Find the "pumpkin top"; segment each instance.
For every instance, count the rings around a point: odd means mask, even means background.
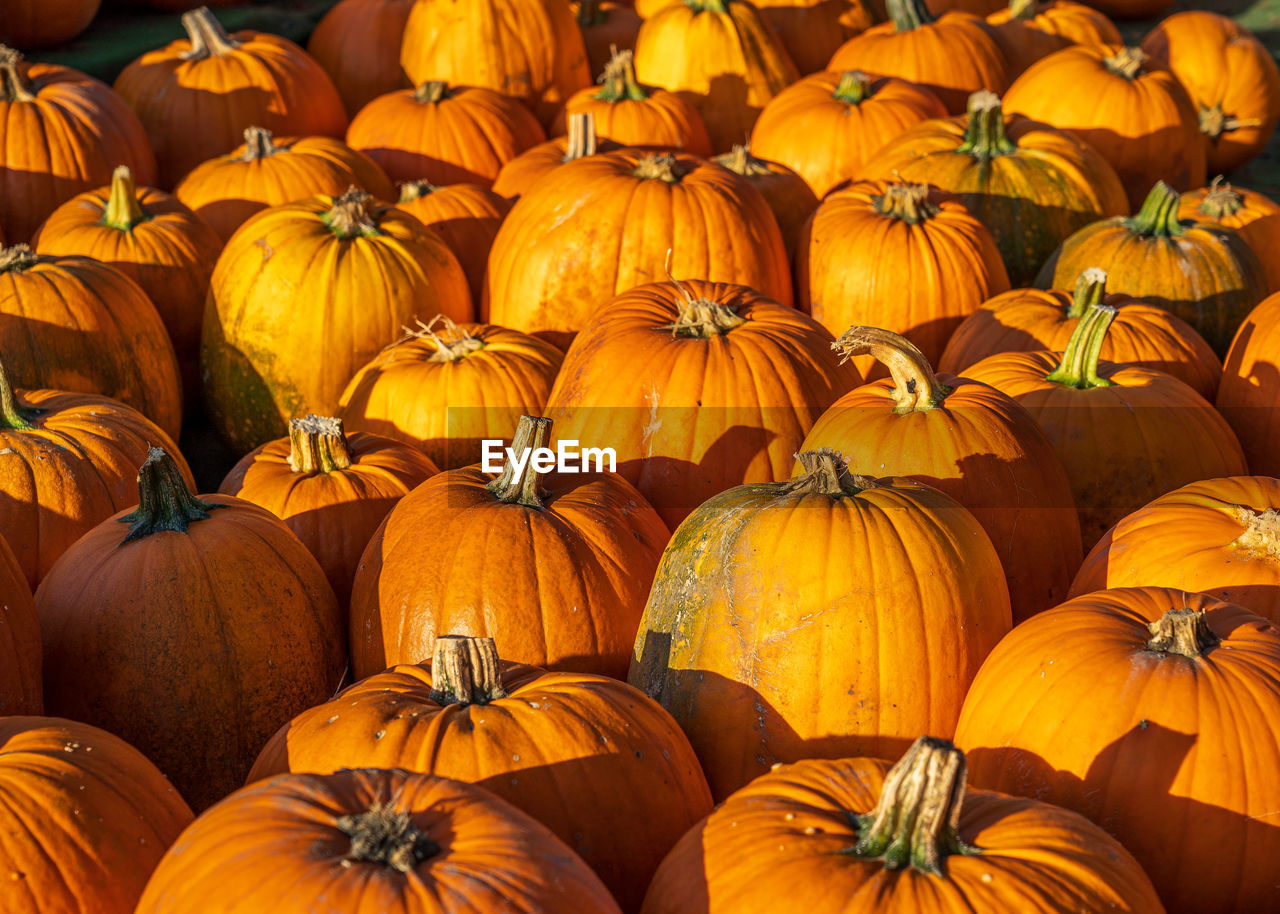
[[[856,495],[860,492],[878,486],[874,479],[851,473],[841,453],[831,448],[818,448],[795,455],[801,465],[803,472],[786,483],[783,489],[784,494],[818,494],[837,498]]]
[[[343,860],[380,864],[400,873],[408,873],[426,860],[441,853],[440,846],[414,825],[409,813],[395,810],[392,804],[374,803],[366,812],[341,816],[335,822],[335,827],[351,839],[350,849]]]
[[[404,181],[400,186],[399,203],[406,203],[429,195],[439,190],[439,186],[432,184],[429,180],[420,180]]]
[[[1076,389],[1086,389],[1112,386],[1112,382],[1098,375],[1099,356],[1109,328],[1117,313],[1116,307],[1100,304],[1090,306],[1075,328],[1068,342],[1059,365],[1045,377],[1048,381]]]
[[[848,105],[857,105],[874,94],[872,89],[873,77],[862,71],[843,71],[836,87],[832,93],[832,97]]]
[[[506,697],[506,692],[502,685],[499,660],[494,639],[489,637],[476,637],[456,635],[443,635],[435,640],[431,674],[432,678],[431,699],[441,705],[460,704],[484,704]]]
[[[597,150],[597,138],[595,127],[594,114],[590,112],[581,112],[569,116],[567,123],[567,140],[566,151],[562,161],[567,162],[595,154]]]
[[[895,413],[901,414],[930,410],[939,406],[954,389],[939,382],[927,359],[917,347],[904,337],[890,331],[873,327],[859,326],[848,330],[831,344],[833,349],[841,353],[841,364],[856,355],[869,354],[889,369],[894,389]]]
[[[439,80],[425,81],[415,88],[412,94],[413,100],[420,104],[436,104],[451,94],[447,82]]]
[[[1198,211],[1210,219],[1217,221],[1235,214],[1244,207],[1244,197],[1219,175],[1211,183],[1209,190],[1198,207]]]
[[[675,156],[669,153],[654,153],[645,155],[639,160],[633,173],[636,177],[646,180],[660,180],[666,183],[676,183],[684,176],[685,172],[680,166]]]
[[[1101,304],[1106,293],[1107,273],[1100,268],[1092,267],[1083,271],[1077,281],[1071,302],[1066,313],[1067,319],[1077,319],[1083,317],[1090,307]]]
[[[1133,233],[1146,237],[1171,237],[1183,234],[1187,227],[1178,218],[1180,195],[1169,185],[1162,180],[1157,182],[1147,196],[1137,214],[1126,220],[1126,224]]]
[[[668,278],[676,288],[680,297],[677,303],[678,312],[676,321],[660,328],[671,330],[673,336],[693,337],[706,339],[721,336],[745,323],[746,319],[739,316],[734,306],[717,303],[704,298],[695,298],[690,291],[671,275],[669,268],[670,256],[669,250],[667,272]]]
[[[1148,630],[1152,634],[1146,645],[1149,650],[1191,658],[1197,658],[1219,644],[1220,640],[1207,625],[1206,610],[1170,609],[1158,620],[1148,623]]]
[[[302,418],[291,419],[289,425],[290,448],[289,465],[294,472],[303,474],[326,473],[343,470],[351,466],[349,447],[341,419],[309,415]]]
[[[745,177],[771,175],[767,162],[752,155],[748,144],[735,144],[730,153],[717,156],[713,160],[735,173]]]
[[[39,262],[39,257],[27,243],[19,243],[6,248],[0,248],[0,273],[25,271]]]
[[[1256,118],[1239,118],[1225,114],[1220,102],[1208,108],[1200,107],[1198,116],[1200,132],[1215,140],[1224,133],[1247,128],[1254,128],[1263,126],[1263,120]]]
[[[201,500],[189,490],[175,461],[163,448],[152,447],[138,474],[139,505],[136,509],[118,521],[130,525],[129,532],[120,545],[164,531],[185,533],[191,523],[209,518],[209,512],[224,506]]]
[[[511,453],[528,455],[517,473],[514,461],[508,460],[498,478],[489,483],[487,487],[501,502],[533,508],[543,507],[540,484],[541,472],[534,468],[533,452],[546,447],[549,440],[552,423],[550,418],[522,415],[518,421],[511,447]]]
[[[886,11],[889,19],[893,22],[896,32],[911,31],[934,22],[935,18],[930,12],[924,0],[886,0]]]
[[[459,360],[483,348],[485,344],[482,340],[472,335],[445,315],[439,314],[426,324],[418,321],[416,331],[405,327],[406,339],[412,338],[430,340],[436,348],[429,361],[433,363],[445,363]]]
[[[128,166],[120,165],[114,170],[109,192],[108,201],[100,224],[126,232],[132,230],[136,225],[150,220],[153,217],[142,208],[131,171]]]
[[[596,99],[610,103],[615,103],[626,100],[635,101],[643,101],[648,98],[648,92],[638,83],[635,72],[633,50],[618,51],[616,47],[611,47],[611,58],[606,65],[600,80],[602,84],[601,89],[594,95]],[[580,9],[580,13],[586,7],[585,2]]]
[[[1109,72],[1129,80],[1134,80],[1144,72],[1144,68],[1149,58],[1139,47],[1124,47],[1116,53],[1104,59],[1104,64]]]
[[[1009,16],[1010,20],[1026,21],[1035,18],[1038,5],[1038,0],[1010,0],[1008,6]]]
[[[44,411],[37,408],[23,405],[19,403],[6,370],[0,362],[0,428],[8,430],[26,430],[35,427],[30,420]]]
[[[1235,505],[1232,512],[1235,518],[1244,529],[1231,546],[1250,556],[1263,557],[1274,560],[1280,559],[1280,510],[1270,508],[1260,511],[1250,509],[1241,505]]]
[[[271,131],[261,127],[251,126],[244,130],[245,152],[236,160],[246,162],[259,160],[277,154],[285,149],[277,146],[272,142],[273,135]]]
[[[19,51],[4,45],[0,45],[0,101],[15,102],[29,102],[36,98],[34,86],[26,75],[18,70],[23,57]]]
[[[955,152],[983,159],[989,159],[1013,153],[1018,149],[1016,143],[1008,138],[1005,132],[1003,111],[1000,99],[995,93],[982,89],[970,95],[967,106],[968,121],[963,141]]]
[[[370,207],[373,197],[366,191],[353,185],[346,193],[334,198],[332,207],[320,217],[339,239],[346,240],[380,234],[380,230]]]
[[[904,221],[909,225],[917,225],[936,215],[939,211],[938,207],[929,201],[929,186],[922,184],[889,184],[884,194],[872,198],[873,209],[879,214]]]
[[[179,58],[185,61],[197,61],[212,57],[221,56],[237,49],[241,46],[239,42],[227,34],[220,23],[208,8],[203,6],[182,15],[181,22],[187,32],[191,45],[190,49],[180,53]]]

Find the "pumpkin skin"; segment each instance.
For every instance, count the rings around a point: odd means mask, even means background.
[[[67,67],[44,64],[23,64],[19,54],[0,45],[0,197],[6,204],[0,208],[0,231],[11,244],[28,240],[42,221],[64,202],[78,194],[109,183],[113,168],[126,164],[142,184],[154,184],[156,179],[156,159],[141,123],[128,105],[105,84]]]
[[[400,46],[414,0],[340,0],[317,24],[306,45],[307,52],[329,75],[342,100],[348,118],[354,118],[361,108],[376,98],[400,88],[404,78],[397,55],[386,53],[386,49]]]
[[[349,605],[352,583],[361,554],[380,523],[398,500],[439,469],[423,453],[400,442],[362,432],[345,435],[341,420],[313,417],[290,421],[290,437],[267,443],[244,457],[230,471],[217,491],[257,504],[283,520],[321,565],[341,606]]]
[[[1028,286],[1042,266],[1063,240],[1084,226],[1106,217],[1127,215],[1128,207],[1125,191],[1113,168],[1096,151],[1071,135],[1016,115],[1005,117],[998,97],[984,90],[971,96],[966,118],[925,121],[888,142],[864,171],[864,178],[927,183],[955,195],[994,235],[1013,287]]]
[[[1250,863],[1280,854],[1280,834],[1271,823],[1280,790],[1265,779],[1251,778],[1247,792],[1221,772],[1264,771],[1280,762],[1275,731],[1280,702],[1280,630],[1247,610],[1203,594],[1153,587],[1107,590],[1074,599],[1021,625],[994,649],[969,691],[955,740],[967,752],[973,785],[1039,799],[1076,811],[1107,828],[1142,864],[1171,914],[1212,911],[1241,913],[1273,909],[1278,897],[1274,880]],[[1148,649],[1148,640],[1162,648],[1173,636],[1176,651]]]
[[[683,155],[661,155],[625,150],[581,158],[557,169],[517,202],[500,228],[490,254],[484,319],[491,323],[541,335],[564,348],[588,319],[619,292],[661,279],[665,272],[748,286],[782,304],[792,304],[791,278],[781,234],[766,201],[748,181],[720,166]],[[566,206],[574,207],[575,219],[562,218]]]
[[[697,109],[706,126],[713,152],[725,152],[748,136],[762,108],[782,90],[801,76],[776,34],[756,7],[743,0],[693,0],[665,5],[644,21],[636,41],[634,59],[637,78],[643,83],[679,93]]]
[[[0,817],[0,865],[9,876],[3,896],[6,914],[43,914],[54,911],[76,914],[131,914],[155,865],[193,817],[190,809],[156,767],[136,749],[106,731],[74,721],[32,716],[4,716],[0,718],[0,790],[7,799]]]
[[[569,117],[567,134],[532,147],[504,165],[492,185],[493,191],[513,202],[551,172],[570,162],[602,152],[618,151],[622,147],[610,140],[599,141],[595,133],[594,116],[590,111]]]
[[[225,914],[303,914],[324,907],[349,912],[447,911],[451,914],[486,914],[504,909],[519,914],[559,911],[581,914],[620,914],[618,906],[592,871],[543,825],[482,789],[456,781],[403,771],[368,769],[322,774],[288,774],[244,788],[208,812],[183,832],[157,868],[135,914],[164,914],[215,909]]]
[[[751,133],[751,147],[759,156],[783,164],[797,172],[820,199],[840,184],[860,177],[866,166],[874,162],[875,154],[889,141],[925,119],[946,117],[946,109],[930,90],[894,77],[871,77],[856,71],[814,73],[786,88],[765,106]]]
[[[1257,306],[1243,322],[1224,361],[1224,369],[1216,403],[1218,409],[1238,436],[1253,472],[1266,475],[1280,476],[1280,423],[1275,406],[1280,405],[1280,361],[1276,354],[1280,339],[1280,295],[1272,295]]]
[[[993,35],[1008,61],[1008,76],[1010,83],[1033,64],[1054,52],[1073,45],[1102,46],[1123,44],[1121,35],[1106,15],[1090,6],[1068,0],[1050,0],[1044,3],[1033,0],[1010,0],[1009,5],[987,16],[986,21],[995,28]]]
[[[44,685],[47,712],[84,721],[119,734],[155,762],[197,811],[205,808],[241,784],[261,744],[293,715],[330,697],[343,676],[345,661],[343,615],[320,566],[284,523],[258,506],[230,496],[193,496],[169,455],[156,447],[138,473],[141,506],[100,523],[67,550],[42,581],[35,598],[44,637]],[[87,587],[96,597],[85,601]]]
[[[1120,844],[1086,819],[1044,803],[964,788],[964,757],[946,741],[921,737],[897,765],[874,759],[805,760],[770,771],[740,790],[681,840],[657,873],[641,914],[709,914],[714,911],[754,914],[808,911],[817,914],[912,914],[916,912],[1016,911],[1055,914],[1065,911],[1119,911],[1164,914],[1147,875]],[[907,823],[929,822],[912,834]]]
[[[437,80],[410,89],[398,90],[373,100],[356,115],[347,131],[347,143],[376,162],[396,183],[422,179],[438,184],[469,183],[489,187],[505,163],[546,139],[542,126],[526,106],[516,99],[494,90],[474,87],[451,87]]]
[[[788,481],[740,486],[708,499],[676,530],[658,568],[636,641],[628,681],[661,703],[681,725],[697,753],[717,803],[776,763],[815,757],[898,755],[914,732],[952,733],[966,688],[986,655],[1011,626],[1008,592],[994,547],[972,515],[943,493],[908,479],[853,477],[838,454],[816,450],[799,455],[806,474]],[[823,544],[822,574],[812,566],[815,543]],[[918,573],[914,557],[928,556],[928,573]]]
[[[90,24],[100,7],[100,0],[56,0],[52,3],[33,0],[14,0],[6,4],[5,19],[0,25],[0,42],[20,49],[33,50],[60,45],[81,34]]]
[[[445,244],[415,218],[392,207],[373,202],[364,192],[354,191],[337,198],[321,195],[261,212],[239,229],[222,253],[213,274],[202,340],[202,363],[206,400],[215,429],[241,453],[284,435],[288,419],[308,411],[332,416],[348,379],[419,315],[441,313],[462,321],[471,318],[471,303],[461,266]],[[333,263],[332,269],[314,270],[317,262]]]
[[[443,317],[408,334],[406,338],[386,347],[352,377],[340,400],[340,414],[348,428],[370,432],[415,445],[441,469],[458,469],[481,461],[483,440],[508,440],[521,415],[542,413],[565,354],[538,338],[493,325],[468,323],[458,325]]]
[[[490,249],[499,227],[512,205],[507,199],[481,186],[461,183],[444,186],[435,186],[425,181],[411,181],[402,184],[397,208],[411,214],[442,239],[458,260],[466,276],[473,303],[481,300]]]
[[[478,464],[432,476],[398,503],[371,539],[357,570],[351,605],[351,652],[355,678],[364,678],[398,663],[414,663],[432,655],[437,637],[454,632],[482,637],[501,633],[508,659],[552,669],[623,677],[650,580],[669,533],[657,513],[625,478],[613,472],[545,479],[527,464],[513,479],[511,463],[496,480]],[[551,421],[522,416],[511,446],[516,454],[547,444]],[[423,542],[451,543],[457,550],[450,562],[423,562]]]
[[[818,199],[805,181],[795,172],[785,165],[755,157],[747,145],[737,144],[730,153],[716,157],[713,161],[746,178],[764,197],[776,219],[783,239],[788,261],[792,261],[804,225],[818,205]]]
[[[326,72],[295,43],[278,36],[246,29],[229,36],[206,8],[184,14],[181,18],[189,36],[142,55],[121,72],[113,86],[137,113],[156,152],[161,187],[171,187],[210,156],[229,153],[238,146],[244,129],[255,125],[287,135],[341,137],[348,123],[342,101]]]
[[[1045,264],[1034,284],[1041,288],[1070,288],[1085,268],[1098,267],[1107,272],[1111,287],[1166,309],[1193,326],[1218,354],[1225,354],[1235,332],[1248,313],[1266,295],[1266,278],[1257,256],[1232,229],[1201,221],[1184,222],[1178,218],[1179,195],[1164,182],[1158,182],[1134,217],[1118,217],[1096,222],[1069,236]]]
[[[1211,173],[1230,172],[1258,155],[1267,144],[1280,117],[1280,70],[1270,52],[1250,31],[1224,16],[1204,10],[1187,10],[1163,19],[1143,40],[1141,49],[1170,69],[1186,89],[1198,111],[1200,127],[1206,147],[1208,169]]]
[[[15,715],[37,715],[43,713],[41,636],[40,625],[28,582],[11,548],[0,537],[0,611],[0,718]],[[7,855],[0,849],[0,862]]]
[[[1136,48],[1072,46],[1056,52],[1034,64],[1015,80],[1002,99],[1005,110],[1066,131],[1091,146],[1112,165],[1125,188],[1131,208],[1137,210],[1156,178],[1182,191],[1203,185],[1206,174],[1205,150],[1195,106],[1175,75]]]
[[[642,22],[642,18],[629,0],[571,0],[571,6],[581,31],[588,59],[589,69],[592,74],[602,73],[615,54],[632,50]]]
[[[802,76],[825,71],[832,55],[846,41],[868,29],[877,21],[868,5],[861,0],[760,0],[756,5],[765,21],[777,34],[782,45]]]
[[[1272,294],[1280,290],[1280,263],[1268,253],[1280,248],[1280,219],[1271,217],[1280,216],[1280,206],[1263,194],[1214,180],[1212,186],[1182,193],[1178,219],[1216,222],[1236,231],[1258,256],[1267,280],[1267,293]]]
[[[327,137],[297,137],[273,138],[271,131],[252,126],[244,131],[244,144],[226,155],[213,158],[191,171],[176,188],[173,194],[206,222],[225,243],[243,223],[263,209],[300,200],[318,193],[338,196],[354,185],[388,202],[396,197],[390,180],[378,165],[340,140]]]
[[[438,640],[433,664],[398,666],[353,685],[329,702],[298,715],[266,744],[250,775],[250,781],[286,771],[328,773],[343,768],[399,768],[465,781],[487,789],[548,827],[596,871],[626,911],[637,911],[654,870],[677,840],[712,809],[711,795],[695,754],[677,725],[657,704],[627,684],[601,676],[547,672],[528,665],[500,663],[491,639],[447,637]],[[662,796],[662,816],[652,816],[652,802]],[[460,684],[456,672],[469,673]]]

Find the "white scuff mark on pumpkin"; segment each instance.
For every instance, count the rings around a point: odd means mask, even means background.
[[[644,398],[649,408],[649,414],[647,422],[642,431],[643,441],[645,448],[646,458],[651,458],[653,454],[653,438],[661,428],[662,422],[659,413],[659,406],[661,394],[656,381]]]
[[[265,264],[274,255],[274,251],[264,238],[260,238],[255,241],[256,245],[263,249],[263,258],[262,263]]]

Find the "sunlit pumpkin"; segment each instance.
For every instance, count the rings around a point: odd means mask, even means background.
[[[1258,256],[1267,279],[1267,294],[1280,291],[1280,259],[1269,255],[1275,251],[1280,251],[1280,217],[1280,205],[1264,194],[1222,182],[1220,175],[1210,186],[1182,193],[1178,215],[1180,220],[1215,222],[1235,230]]]
[[[1280,477],[1280,347],[1280,295],[1271,295],[1250,312],[1243,322],[1227,354],[1216,405],[1238,436],[1253,472]]]
[[[612,140],[601,140],[596,133],[594,112],[584,111],[568,117],[566,134],[531,147],[502,166],[492,185],[494,192],[513,202],[536,184],[546,175],[571,162],[600,153],[620,150],[623,146]]]
[[[736,144],[731,152],[715,157],[713,161],[746,178],[764,197],[776,219],[783,239],[788,261],[793,260],[803,227],[818,205],[818,199],[805,181],[786,165],[756,157],[747,144]]]
[[[437,186],[425,181],[409,181],[402,184],[397,207],[414,216],[441,238],[457,258],[466,276],[473,302],[481,301],[490,250],[498,228],[512,204],[507,199],[482,186],[462,183]]]
[[[1093,7],[1068,0],[1010,0],[1009,5],[987,16],[986,21],[995,28],[994,35],[1008,62],[1010,83],[1033,64],[1052,53],[1075,44],[1090,46],[1120,45],[1123,41],[1114,24],[1101,12]]]

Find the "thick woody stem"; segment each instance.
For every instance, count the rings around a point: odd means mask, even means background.
[[[130,525],[129,532],[121,544],[165,531],[185,533],[191,523],[209,518],[209,512],[223,506],[203,501],[190,491],[174,459],[162,448],[152,447],[138,474],[139,505],[133,512],[118,520]]]
[[[523,464],[517,473],[516,462],[508,459],[500,476],[488,485],[488,489],[500,500],[509,504],[518,504],[532,508],[542,508],[540,489],[541,471],[535,468],[535,457],[538,451],[545,448],[550,438],[552,419],[525,415],[519,419],[510,451],[523,460]]]
[[[506,692],[502,685],[499,657],[493,638],[452,635],[442,635],[435,640],[432,668],[432,700],[440,704],[484,704],[505,697]]]
[[[227,34],[220,23],[207,7],[201,7],[181,15],[181,23],[187,32],[191,45],[190,49],[180,53],[179,57],[187,61],[204,59],[213,56],[221,56],[240,47],[240,43]]]
[[[19,68],[23,58],[20,52],[7,46],[0,45],[0,100],[10,102],[29,102],[36,98],[34,86],[25,74]]]
[[[1206,617],[1206,612],[1187,609],[1168,610],[1159,620],[1147,624],[1151,636],[1147,643],[1148,650],[1180,655],[1189,658],[1197,658],[1219,644],[1220,640],[1209,627]]]
[[[309,415],[290,420],[289,426],[290,448],[289,465],[294,472],[308,474],[320,472],[327,473],[346,469],[351,466],[348,440],[345,436],[342,419]]]
[[[894,389],[895,413],[904,413],[928,410],[940,406],[953,389],[939,381],[927,359],[919,349],[903,336],[880,328],[858,326],[847,330],[831,347],[842,355],[842,363],[855,356],[869,354],[889,369]]]
[[[343,862],[379,864],[402,874],[410,872],[423,862],[439,854],[441,850],[440,846],[414,825],[409,813],[396,811],[391,803],[373,804],[366,812],[339,817],[335,823],[336,828],[351,839],[350,848]]]
[[[836,497],[853,496],[860,492],[877,486],[874,479],[851,473],[843,456],[836,450],[829,448],[818,448],[795,455],[803,471],[784,485],[783,490],[786,494],[812,494]]]

